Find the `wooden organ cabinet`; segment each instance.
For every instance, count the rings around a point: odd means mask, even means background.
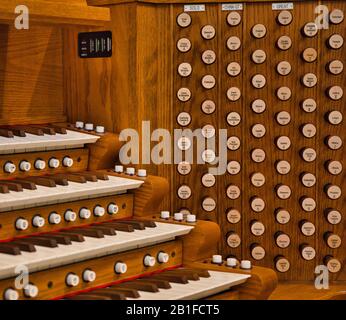
[[[172,165],[142,165],[154,173],[167,178],[170,183],[170,194],[163,200],[163,207],[170,207],[173,212],[194,213],[201,219],[214,221],[220,225],[222,237],[219,249],[224,256],[247,259],[258,265],[275,269],[281,280],[313,280],[316,265],[326,265],[333,280],[346,280],[345,261],[346,257],[344,220],[345,194],[344,155],[345,133],[343,109],[345,102],[345,23],[346,2],[337,0],[309,1],[190,1],[186,3],[180,0],[164,1],[88,0],[89,5],[110,8],[111,20],[110,26],[114,36],[114,50],[110,68],[97,62],[73,61],[71,82],[77,75],[100,80],[100,85],[91,86],[91,90],[101,89],[105,81],[110,81],[110,90],[101,103],[112,106],[109,110],[129,110],[125,113],[110,111],[115,132],[130,128],[141,130],[141,120],[150,120],[152,128],[181,129],[202,129],[206,139],[219,135],[219,129],[227,129],[228,164],[226,173],[218,176],[208,174],[209,164],[199,165],[184,163]],[[72,114],[73,120],[84,113],[87,120],[84,103],[88,93],[84,84],[77,84],[77,92],[85,92],[74,102],[77,107]]]
[[[233,259],[224,262],[216,252],[221,230],[216,223],[196,219],[196,215],[190,215],[185,219],[170,218],[167,210],[160,214],[160,204],[169,191],[169,184],[165,178],[147,174],[146,170],[129,167],[122,173],[115,173],[114,168],[121,145],[118,135],[111,132],[118,130],[115,114],[123,112],[111,104],[111,59],[77,60],[76,37],[77,32],[103,29],[111,26],[110,9],[88,6],[84,0],[22,1],[30,10],[30,29],[18,31],[14,26],[16,1],[0,2],[0,201],[0,299],[8,300],[29,299],[117,300],[222,298],[223,299],[267,299],[277,284],[276,274],[268,268],[252,266],[251,262],[244,260],[239,263]],[[76,72],[77,67],[84,71]]]

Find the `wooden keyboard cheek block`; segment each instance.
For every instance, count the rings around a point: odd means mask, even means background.
[[[35,273],[29,275],[29,281],[39,289],[39,295],[35,298],[38,300],[56,299],[82,291],[87,291],[97,287],[104,287],[116,282],[137,277],[154,272],[181,265],[182,261],[182,245],[180,241],[173,241],[153,246],[113,255],[98,258]],[[170,255],[168,263],[156,263],[154,267],[145,267],[143,264],[143,259],[145,255],[149,254],[155,258],[162,250]],[[0,299],[3,299],[3,294],[6,289],[14,287],[15,278],[0,280]],[[74,287],[68,287],[65,282],[66,277],[68,273],[73,273],[80,277],[80,282],[78,286]],[[96,272],[96,280],[90,283],[82,281],[82,275],[86,268]],[[114,272],[114,267],[116,262],[125,262],[129,268],[125,274],[121,275]],[[21,290],[17,290],[20,295],[20,299],[29,299],[24,297]]]

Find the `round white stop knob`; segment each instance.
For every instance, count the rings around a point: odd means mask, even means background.
[[[95,126],[91,123],[86,123],[85,126],[85,130],[89,131],[93,131],[94,127]]]
[[[94,215],[98,217],[102,217],[105,213],[105,209],[104,208],[100,206],[96,206],[94,209]]]
[[[168,211],[161,211],[160,217],[162,218],[160,219],[169,219],[170,217],[170,212]]]
[[[82,276],[84,281],[87,282],[94,282],[96,279],[96,273],[94,271],[90,270],[86,270],[84,271]]]
[[[105,129],[104,126],[96,126],[96,133],[102,134],[105,133]]]
[[[186,218],[186,221],[189,223],[195,223],[196,221],[196,215],[190,214],[188,214]]]
[[[115,172],[118,173],[123,173],[124,169],[122,165],[116,165],[115,168]]]
[[[179,221],[183,221],[183,213],[179,212],[180,213],[174,213],[174,220]]]
[[[4,299],[7,300],[17,300],[19,299],[19,295],[17,291],[13,289],[10,288],[10,289],[5,290],[4,295]]]
[[[63,160],[63,166],[68,167],[72,167],[74,162],[72,158],[68,157],[65,157]]]
[[[111,203],[113,204],[109,204],[108,209],[108,213],[112,215],[117,214],[119,210],[119,207],[115,204]]]
[[[153,257],[149,255],[146,255],[144,258],[144,266],[149,267],[153,267],[155,265],[156,261],[157,260]]]
[[[40,160],[36,160],[34,165],[35,169],[40,170],[41,170],[45,169],[46,165],[45,161],[38,159]]]
[[[71,287],[75,287],[79,285],[80,280],[78,276],[75,274],[69,273],[66,277],[66,284]]]
[[[70,222],[74,222],[76,220],[77,216],[78,215],[74,212],[70,210],[67,210],[65,213],[64,217],[66,221]]]
[[[49,163],[48,163],[50,168],[54,168],[55,169],[59,167],[60,166],[60,162],[59,160],[55,158],[51,158],[49,161]]]
[[[135,168],[129,167],[130,168],[126,168],[126,174],[131,175],[135,175]]]
[[[114,267],[115,273],[119,274],[123,274],[127,272],[127,264],[122,262],[117,262]]]
[[[147,171],[144,169],[139,169],[137,173],[138,177],[146,177],[147,175]]]
[[[54,212],[50,214],[49,217],[49,223],[52,224],[60,224],[61,220],[61,216],[58,214]]]
[[[221,255],[213,255],[212,258],[212,263],[217,264],[221,264],[223,261],[223,259]]]
[[[30,284],[29,284],[25,286],[24,290],[24,294],[26,297],[33,298],[37,297],[37,296],[39,292],[38,288],[37,287],[37,286]]]
[[[15,226],[17,230],[22,230],[22,231],[26,230],[29,226],[29,225],[28,221],[22,218],[20,218],[16,220]]]
[[[21,161],[19,165],[20,170],[26,172],[30,171],[31,167],[31,166],[30,162],[26,161]]]
[[[42,217],[37,215],[37,216],[34,217],[32,221],[33,226],[39,228],[43,227],[45,224],[45,219]]]
[[[84,127],[84,122],[80,121],[76,121],[75,126],[75,127],[79,129],[83,129]]]
[[[85,208],[82,208],[79,213],[80,218],[83,219],[89,219],[91,216],[91,211]]]
[[[242,260],[240,266],[242,269],[251,269],[252,265],[251,267],[251,261],[247,260]]]
[[[161,263],[167,263],[169,260],[169,256],[168,254],[164,252],[160,252],[157,257],[158,262]]]
[[[237,265],[237,260],[234,258],[227,258],[226,263],[227,266],[230,267],[236,267]]]
[[[4,170],[6,173],[10,173],[11,174],[15,172],[16,170],[16,166],[11,162],[6,162],[4,166]]]

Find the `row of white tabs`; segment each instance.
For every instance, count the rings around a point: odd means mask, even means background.
[[[234,268],[237,267],[238,263],[237,259],[231,257],[226,259],[225,264],[226,266]],[[239,265],[241,269],[250,270],[252,267],[251,261],[247,260],[242,260]],[[224,263],[222,255],[213,255],[212,258],[212,263],[215,264],[222,264]]]
[[[94,126],[94,124],[92,123],[85,123],[81,121],[76,121],[75,126],[76,129],[84,130],[89,131],[95,131],[96,133],[101,134],[105,133],[105,130],[104,126],[99,126],[101,125]]]
[[[125,170],[124,167],[121,165],[116,165],[114,170],[115,172],[121,174],[119,173],[124,173],[128,175],[132,176],[136,175],[136,169],[132,167],[127,167]],[[146,177],[147,175],[147,171],[144,169],[138,169],[137,172],[137,176],[140,177]]]
[[[192,214],[183,215],[185,214],[182,212],[178,212],[173,214],[173,220],[178,221],[176,222],[181,222],[185,221],[189,223],[196,223],[197,220],[196,215]],[[169,220],[171,216],[169,211],[161,211],[160,218],[162,219]]]

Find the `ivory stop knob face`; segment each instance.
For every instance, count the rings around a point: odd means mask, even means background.
[[[78,215],[74,212],[70,210],[67,210],[64,215],[64,219],[68,222],[74,222],[76,220],[77,216]]]
[[[241,169],[241,166],[239,162],[237,161],[230,161],[227,165],[227,172],[232,175],[235,175],[239,173]]]
[[[60,166],[60,162],[59,160],[55,158],[50,158],[48,164],[50,168],[52,168],[56,169],[57,168]]]
[[[341,162],[339,161],[335,161],[331,160],[329,161],[328,161],[326,165],[327,169],[328,172],[333,175],[338,175],[342,172],[343,168],[343,166]]]
[[[316,49],[312,48],[307,48],[303,51],[302,56],[304,61],[310,63],[311,63],[317,60],[318,54]]]
[[[235,77],[239,75],[241,71],[241,67],[239,63],[237,62],[232,62],[227,65],[227,71],[228,75],[233,76],[231,77]]]
[[[183,221],[184,219],[184,214],[181,212],[176,212],[178,213],[174,213],[173,218],[175,221]]]
[[[328,72],[334,75],[338,75],[342,73],[344,69],[344,66],[342,61],[338,60],[334,60],[330,62],[329,62],[327,66],[327,68]]]
[[[31,167],[31,163],[27,161],[21,161],[19,165],[19,169],[24,172],[26,172],[30,171]]]
[[[191,48],[191,43],[189,39],[185,38],[182,38],[177,41],[177,48],[180,52],[184,53],[189,51]]]
[[[206,64],[208,65],[213,64],[216,60],[216,53],[212,50],[205,50],[202,54],[202,61]]]
[[[257,50],[255,50],[252,55],[252,61],[257,64],[261,64],[265,62],[267,57],[266,54],[267,53],[263,50],[259,49]]]
[[[237,87],[232,87],[227,90],[227,97],[230,101],[234,102],[240,99],[241,95],[241,90]]]
[[[203,77],[201,81],[202,86],[206,89],[210,89],[214,88],[216,84],[216,80],[214,76],[210,75],[207,75],[203,76]]]
[[[70,273],[66,276],[66,282],[67,286],[71,287],[75,287],[79,285],[80,280],[78,276],[76,274]]]
[[[237,265],[237,263],[238,263],[236,258],[227,258],[226,262],[226,266],[229,267],[233,267],[234,269]]]
[[[228,246],[232,248],[236,248],[240,246],[241,242],[241,238],[240,237],[237,233],[232,232],[227,235],[227,242]]]
[[[289,137],[285,136],[281,136],[276,139],[276,145],[278,148],[279,149],[284,151],[289,149],[291,145],[291,141]]]
[[[201,130],[202,136],[207,139],[209,139],[215,136],[216,130],[214,126],[209,124],[207,124],[203,126]]]
[[[178,164],[177,169],[178,173],[182,175],[186,175],[190,173],[192,168],[191,169],[191,164],[185,161],[183,161]]]
[[[264,137],[266,133],[266,129],[264,125],[260,124],[256,124],[252,126],[251,131],[252,135],[256,138],[260,138]]]
[[[207,173],[203,175],[201,181],[203,186],[208,188],[214,186],[216,182],[215,176],[209,173]]]
[[[287,224],[290,220],[290,213],[286,210],[282,209],[278,209],[277,211],[276,209],[276,221],[281,224]]]
[[[83,129],[84,127],[84,122],[80,121],[76,121],[75,126],[77,129]]]
[[[101,206],[99,206],[99,205],[95,207],[93,211],[93,212],[96,217],[100,217],[104,216],[105,212],[105,208]]]
[[[313,22],[306,23],[303,29],[303,34],[308,37],[312,37],[316,36],[318,32],[318,28],[317,24]]]
[[[343,120],[343,116],[341,112],[339,111],[331,111],[330,113],[329,111],[327,118],[329,123],[333,125],[339,125]]]
[[[227,118],[227,122],[229,125],[234,127],[235,126],[239,125],[241,121],[241,117],[239,113],[237,112],[230,112],[229,114],[228,112]]]
[[[309,123],[302,126],[301,131],[304,137],[309,138],[311,138],[315,136],[317,132],[315,125]]]
[[[316,208],[316,202],[313,198],[307,197],[303,197],[301,200],[301,206],[303,210],[307,212],[311,212],[315,210]]]
[[[26,219],[22,218],[18,218],[15,223],[15,226],[17,230],[23,231],[27,229],[28,229],[29,225],[29,223]]]
[[[291,89],[287,87],[283,86],[285,87],[280,87],[277,91],[277,95],[278,99],[282,101],[286,101],[290,99],[291,97]]]
[[[223,263],[223,259],[221,255],[213,255],[212,258],[212,263],[216,264],[220,264]]]
[[[341,99],[343,96],[343,89],[339,86],[331,86],[327,91],[328,97],[331,99],[336,101]]]
[[[191,223],[196,223],[197,219],[196,215],[191,214],[187,214],[186,217],[186,222]]]
[[[258,245],[254,246],[251,250],[251,254],[252,258],[258,261],[263,259],[264,258],[266,253],[264,248],[261,246]]]
[[[337,150],[341,148],[343,144],[342,139],[338,136],[328,136],[326,139],[327,146],[332,150]]]
[[[226,42],[227,47],[230,51],[234,51],[238,50],[241,46],[241,39],[236,36],[232,36],[227,39],[227,44]]]
[[[331,258],[326,259],[326,265],[328,269],[328,271],[332,273],[336,273],[340,271],[342,267],[340,261],[334,258],[330,257]]]
[[[301,181],[304,186],[308,188],[309,188],[313,187],[316,183],[316,176],[314,174],[310,173],[303,173],[301,177]]]
[[[213,198],[209,197],[207,197],[203,199],[202,203],[202,207],[204,211],[211,212],[215,210],[216,208],[216,202]]]
[[[251,80],[252,86],[257,89],[259,89],[263,88],[266,84],[266,79],[264,75],[260,74],[257,74],[253,76]]]
[[[251,174],[251,184],[256,187],[262,187],[265,183],[266,180],[264,175],[262,173],[258,172]]]
[[[240,264],[240,268],[246,270],[250,270],[252,267],[251,261],[247,260],[242,260]]]
[[[342,193],[342,191],[340,187],[336,185],[335,185],[330,184],[325,187],[325,191],[329,199],[334,200],[339,199],[341,197]]]
[[[253,26],[251,32],[254,37],[258,39],[265,37],[267,31],[266,27],[262,24],[257,24]]]
[[[312,73],[308,73],[304,75],[302,79],[302,82],[305,87],[311,88],[317,85],[317,82],[318,80],[316,75]]]
[[[258,197],[253,197],[255,198],[252,198],[250,203],[251,205],[252,210],[256,212],[262,212],[264,210],[265,206],[265,201],[262,199]]]
[[[229,209],[226,214],[227,215],[227,219],[231,224],[235,224],[239,222],[241,220],[241,216],[240,212],[236,209],[232,208],[233,209]]]
[[[288,125],[291,121],[291,116],[289,112],[285,111],[280,111],[276,116],[276,120],[279,125],[284,126]]]
[[[168,211],[161,211],[160,216],[161,219],[169,219],[170,215],[170,212]]]
[[[214,151],[210,149],[207,149],[203,151],[201,155],[202,160],[207,163],[213,163],[211,162],[215,161],[216,156]]]
[[[315,233],[316,229],[314,224],[308,221],[303,221],[301,224],[301,232],[306,236],[311,236]]]
[[[326,242],[328,246],[329,247],[333,249],[339,248],[341,246],[342,242],[342,241],[339,235],[331,233],[327,233],[325,237]]]
[[[192,67],[190,63],[184,62],[182,63],[178,66],[178,74],[183,77],[187,77],[191,75],[192,71]]]
[[[180,27],[184,28],[189,27],[192,21],[191,17],[188,13],[184,12],[177,16],[177,23]]]
[[[177,191],[178,197],[183,200],[185,200],[191,197],[192,193],[191,189],[190,187],[186,185],[183,185],[179,187]]]
[[[317,107],[317,104],[315,100],[311,98],[309,98],[302,101],[301,106],[304,111],[308,113],[311,113],[315,111]]]
[[[92,123],[86,123],[84,129],[88,131],[93,131],[94,129],[94,124]]]
[[[281,248],[287,248],[290,244],[290,238],[287,234],[283,233],[279,233],[275,238],[277,246]]]
[[[96,279],[96,273],[94,271],[90,270],[85,270],[83,273],[82,277],[85,282],[94,282]]]
[[[236,26],[240,24],[242,19],[240,14],[236,11],[231,11],[227,16],[227,22],[229,26]]]
[[[121,262],[117,262],[114,267],[114,269],[115,273],[120,274],[124,274],[126,273],[128,268],[126,263]]]
[[[16,165],[11,162],[6,162],[4,166],[4,171],[7,173],[11,174],[15,172],[16,170]]]
[[[278,257],[280,258],[275,259],[275,266],[276,270],[280,272],[280,273],[284,273],[288,271],[289,271],[290,267],[290,263],[287,258],[282,257]]]
[[[184,127],[189,125],[190,124],[192,119],[191,120],[191,115],[187,112],[182,112],[178,114],[177,118],[177,122],[179,125]]]
[[[264,100],[261,99],[257,99],[253,101],[251,105],[252,110],[256,113],[259,114],[264,112],[266,108],[266,104]]]
[[[182,137],[178,139],[177,144],[178,149],[184,151],[188,150],[191,146],[191,140],[187,137]]]
[[[239,138],[235,136],[232,136],[228,138],[227,143],[227,148],[230,150],[235,151],[239,149],[241,143]]]
[[[333,34],[328,40],[328,44],[331,49],[339,49],[343,46],[344,42],[344,41],[343,37],[339,34]]]
[[[4,296],[3,294],[4,300],[10,301],[14,301],[19,299],[19,295],[17,291],[11,288],[4,290]]]
[[[214,38],[216,33],[216,32],[215,28],[211,25],[205,25],[201,30],[201,34],[204,39],[209,40]]]
[[[285,160],[281,160],[276,163],[276,170],[279,174],[284,175],[288,174],[290,172],[291,168],[291,166],[289,162]]]
[[[155,266],[156,262],[156,261],[155,257],[148,255],[146,255],[143,260],[143,263],[145,267],[151,267]]]
[[[343,22],[344,18],[344,14],[342,10],[339,9],[335,9],[330,13],[329,18],[330,22],[333,24],[339,24]]]
[[[229,185],[226,190],[226,194],[228,198],[234,200],[239,198],[241,193],[241,192],[239,187],[235,185]]]
[[[277,67],[277,71],[280,75],[285,76],[290,74],[292,69],[292,68],[291,64],[287,61],[282,61],[278,63]]]
[[[189,100],[190,100],[191,96],[191,91],[187,88],[180,88],[177,92],[177,97],[181,102],[185,102]]]
[[[290,198],[292,192],[290,187],[286,185],[280,185],[276,187],[276,193],[278,197],[279,198],[283,200]]]
[[[207,114],[211,114],[215,112],[216,108],[215,102],[211,100],[206,100],[201,104],[201,108],[203,112],[203,113]]]
[[[285,51],[291,48],[292,44],[292,41],[290,37],[285,35],[283,36],[281,36],[277,41],[277,47],[281,50]]]
[[[60,224],[61,220],[62,220],[61,215],[57,214],[56,212],[52,212],[49,216],[48,220],[50,224],[51,224],[55,225]]]
[[[259,148],[255,149],[251,152],[251,157],[254,162],[259,163],[263,162],[265,159],[266,155],[264,150],[262,149],[257,149]]]
[[[75,161],[71,158],[67,156],[65,158],[64,156],[62,163],[64,167],[69,167],[69,168],[73,166],[74,162]]]
[[[27,284],[24,288],[23,292],[25,297],[32,298],[38,297],[39,291],[38,287],[32,284]]]
[[[256,236],[260,236],[264,234],[265,231],[265,227],[263,223],[259,221],[254,221],[252,222],[251,223],[251,228],[250,226],[251,232],[252,234]]]
[[[312,148],[305,148],[301,151],[301,155],[304,161],[308,162],[312,162],[316,160],[317,155],[315,150]]]
[[[287,26],[288,25],[292,22],[293,18],[293,17],[290,11],[286,10],[285,10],[283,11],[282,11],[278,14],[277,19],[278,23],[283,26]]]
[[[314,248],[310,246],[306,245],[303,245],[301,249],[301,255],[305,261],[306,260],[309,261],[314,259],[316,255],[316,252]]]
[[[39,159],[35,161],[34,165],[35,169],[40,170],[44,170],[46,166],[46,162],[40,159]]]
[[[43,227],[45,224],[45,219],[42,217],[38,215],[37,215],[32,219],[32,223],[34,227],[39,228]]]

